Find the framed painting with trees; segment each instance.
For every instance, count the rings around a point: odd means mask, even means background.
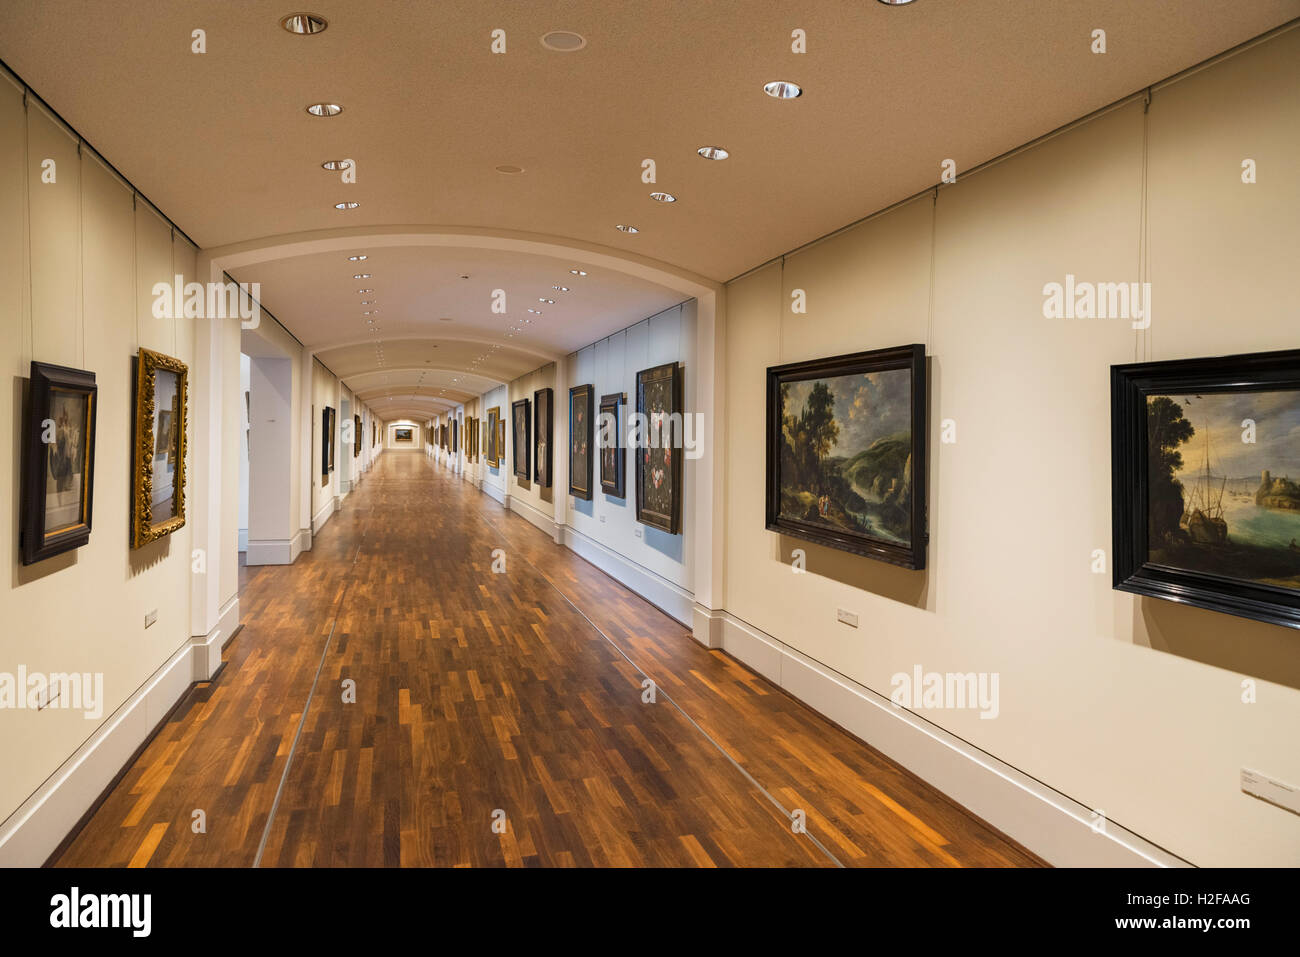
[[[1112,366],[1112,465],[1113,585],[1117,589],[1300,629],[1300,350]]]
[[[924,569],[928,538],[926,508],[927,399],[925,350],[920,344],[897,347],[784,365],[767,369],[767,461],[766,528],[777,532],[912,569]]]

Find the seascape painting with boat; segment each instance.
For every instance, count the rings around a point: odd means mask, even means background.
[[[1277,587],[1300,589],[1300,390],[1147,395],[1148,519],[1148,560],[1156,564]]]

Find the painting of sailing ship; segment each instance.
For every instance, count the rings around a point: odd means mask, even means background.
[[[1147,395],[1148,476],[1148,559],[1153,563],[1278,587],[1300,589],[1300,390],[1279,390],[1254,392],[1191,392]]]
[[[924,349],[917,345],[769,369],[768,467],[769,471],[768,528],[913,568],[924,567],[924,404]]]

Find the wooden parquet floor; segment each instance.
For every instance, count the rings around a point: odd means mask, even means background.
[[[213,682],[196,685],[79,831],[50,862],[59,866],[1035,866],[1042,861],[725,654],[700,647],[683,627],[479,491],[413,453],[387,453],[294,565],[241,569],[243,628],[224,652],[226,666]],[[643,701],[647,676],[656,684],[655,702]],[[505,571],[493,571],[494,548],[504,551]],[[803,811],[805,830],[791,825],[794,811]]]

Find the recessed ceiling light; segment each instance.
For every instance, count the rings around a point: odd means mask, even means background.
[[[359,207],[359,202],[352,201],[354,202],[344,202],[335,204],[334,208],[341,210],[351,210]]]
[[[323,169],[331,171],[345,170],[351,168],[352,164],[349,160],[330,160],[321,164]]]
[[[500,165],[495,167],[496,171],[503,174],[512,175],[521,173],[525,170],[522,167],[514,165]]]
[[[798,97],[802,94],[802,89],[796,84],[786,81],[773,81],[764,85],[764,90],[768,95],[778,99],[792,99]]]
[[[545,298],[539,298],[538,301],[544,303],[550,304],[554,304],[556,300]]]
[[[330,103],[316,103],[308,106],[306,110],[309,114],[320,117],[332,117],[340,114],[344,110],[341,105]]]
[[[535,309],[530,308],[526,311],[533,314],[539,314],[540,316],[541,312],[540,311]]]
[[[617,224],[616,229],[625,233],[634,234],[639,232],[639,228],[633,225],[621,224]]]
[[[913,0],[880,0],[878,1],[887,5],[904,5],[913,2]]]
[[[729,158],[729,151],[724,148],[715,146],[706,146],[698,149],[696,154],[707,159],[720,161]]]
[[[573,52],[583,49],[587,44],[586,38],[581,35],[571,31],[555,30],[547,33],[540,37],[540,42],[544,48],[557,52]]]
[[[560,285],[553,285],[552,288],[561,292],[565,292],[569,291],[569,287]]]
[[[354,274],[353,279],[366,279],[371,278],[371,274]]]
[[[375,291],[371,288],[364,288],[356,291],[360,294],[364,294],[369,293]]]
[[[348,257],[349,261],[363,261],[368,259],[368,255],[354,255]]]
[[[439,317],[439,321],[448,322],[453,321],[452,317],[448,317],[444,316],[445,317]]]
[[[309,13],[297,13],[281,18],[280,25],[288,32],[298,35],[314,35],[322,32],[328,27],[328,21],[320,15]]]
[[[676,197],[669,193],[656,191],[651,193],[650,197],[657,202],[664,203],[672,203],[676,202]]]
[[[366,300],[359,303],[363,305],[372,304],[378,300]]]
[[[368,316],[378,312],[378,310],[375,310],[371,311],[365,311],[363,314]]]

